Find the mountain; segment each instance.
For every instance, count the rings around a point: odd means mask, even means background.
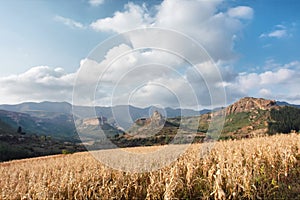
[[[65,102],[47,102],[35,103],[30,102],[14,105],[0,105],[0,116],[0,120],[11,126],[14,132],[19,127],[21,127],[23,132],[29,135],[42,135],[49,136],[64,141],[76,141],[79,139],[77,131],[79,131],[81,137],[85,138],[94,138],[99,132],[99,127],[109,138],[124,134],[124,131],[131,127],[136,119],[149,117],[154,110],[158,110],[164,114],[168,118],[182,115],[195,116],[208,112],[208,110],[198,111],[187,109],[177,109],[169,108],[163,109],[153,106],[145,108],[139,108],[132,106],[121,105],[110,107],[100,107],[74,106],[72,111],[72,105]],[[107,120],[103,126],[95,125],[87,125],[86,121],[100,118],[104,116]],[[75,127],[75,122],[77,126],[77,130]],[[72,114],[74,110],[74,117]]]
[[[3,121],[2,117],[0,120],[0,161],[6,161],[14,159],[18,159],[49,155],[65,153],[72,152],[84,151],[85,149],[83,145],[72,142],[67,142],[55,139],[55,138],[48,135],[40,135],[27,133],[23,132],[24,129],[13,126]],[[3,113],[7,114],[7,118],[5,119],[8,123],[10,119],[23,119],[23,117],[28,117],[28,115],[19,113],[14,113],[6,111],[0,111],[3,118]]]
[[[15,112],[27,113],[39,117],[51,117],[55,113],[72,114],[72,105],[66,102],[49,102],[44,102],[36,103],[30,102],[13,105],[9,105],[5,104],[0,106],[0,110],[5,110]],[[82,106],[74,106],[75,113],[79,115],[82,118],[89,118],[94,116],[90,114],[95,111],[98,117],[103,116],[108,117],[106,118],[111,119],[115,117],[115,113],[125,112],[129,111],[131,119],[135,120],[141,117],[149,117],[150,110],[159,110],[161,109],[154,106],[143,108],[139,108],[134,106],[128,105],[118,105],[111,107],[104,107],[98,106],[94,107]],[[209,112],[210,110],[205,109],[200,111],[196,111],[191,109],[183,109],[165,108],[165,114],[167,117],[186,116],[195,116]]]
[[[34,125],[38,118],[43,121],[48,120],[48,123],[44,123],[46,127],[44,127],[41,131],[44,135],[47,131],[49,135],[60,135],[69,137],[74,131],[75,127],[70,120],[72,120],[72,113],[74,116],[75,120],[79,120],[92,118],[105,117],[107,118],[107,123],[125,130],[131,127],[132,123],[139,118],[146,118],[151,116],[151,114],[154,110],[158,110],[166,116],[164,117],[170,118],[180,116],[197,116],[211,111],[206,109],[200,111],[196,111],[191,109],[180,109],[168,108],[162,109],[154,106],[150,106],[145,108],[140,108],[129,105],[119,105],[111,107],[102,107],[98,106],[94,107],[82,106],[76,106],[72,107],[72,105],[66,102],[49,102],[33,103],[29,102],[15,105],[0,105],[0,109],[13,112],[28,114],[25,121],[28,131],[35,132],[39,128]],[[54,122],[57,126],[55,134],[49,129],[48,125],[52,124],[55,128]],[[15,126],[19,123],[16,121],[11,123],[11,125]]]
[[[255,137],[259,135],[271,134],[280,133],[289,133],[293,131],[299,132],[300,126],[300,109],[289,105],[280,105],[274,100],[270,100],[261,98],[245,97],[230,105],[222,110],[210,114],[208,114],[212,116],[218,114],[218,112],[222,112],[226,114],[226,117],[222,132],[219,139],[229,139],[227,138],[237,139],[245,137]]]
[[[14,128],[10,126],[1,120],[0,121],[0,134],[3,135],[13,135],[17,133],[17,129],[12,129]]]
[[[64,102],[52,102],[30,103],[31,102],[14,105],[0,105],[0,161],[32,157],[45,155],[58,154],[63,152],[73,152],[86,150],[83,146],[75,143],[80,139],[84,142],[92,142],[91,150],[95,149],[112,148],[112,146],[98,142],[102,140],[104,135],[121,146],[136,146],[137,142],[132,139],[130,144],[126,140],[120,142],[119,138],[126,134],[122,128],[129,128],[132,124],[132,120],[136,120],[142,117],[148,117],[151,110],[160,109],[155,107],[139,108],[132,106],[96,107],[97,108],[82,106],[74,106],[74,110],[76,111],[76,115],[72,115],[73,112],[71,104]],[[186,115],[199,115],[202,112],[187,109],[179,109],[165,108],[165,116],[178,116],[182,113]],[[96,118],[90,118],[94,116],[90,113],[96,113]],[[155,144],[163,144],[162,139]],[[80,133],[80,138],[78,137],[77,131]],[[146,142],[144,141],[140,143],[142,145]],[[76,122],[77,129],[75,127]],[[153,140],[151,143],[154,144]]]
[[[10,133],[5,135],[16,135],[17,127],[21,127],[26,136],[31,136],[44,137],[50,136],[57,140],[73,142],[79,140],[78,132],[81,140],[92,145],[91,149],[108,148],[115,148],[110,144],[105,144],[101,143],[106,136],[112,143],[120,147],[131,146],[152,145],[167,144],[175,139],[182,143],[191,142],[189,138],[194,138],[194,142],[201,142],[215,138],[208,130],[214,130],[211,123],[212,119],[218,122],[212,125],[217,125],[223,121],[218,120],[218,116],[226,115],[222,131],[217,139],[238,139],[242,138],[255,137],[259,135],[279,133],[288,133],[293,130],[298,132],[300,128],[300,109],[295,106],[266,99],[249,97],[245,97],[224,108],[219,108],[209,112],[208,110],[201,111],[197,111],[185,109],[176,109],[170,108],[162,109],[154,106],[145,108],[138,108],[133,106],[95,107],[74,106],[74,119],[72,113],[72,106],[67,103],[55,103],[51,102],[35,103],[27,103],[16,105],[2,105],[2,108],[21,111],[23,112],[0,110],[0,131]],[[181,136],[177,138],[179,130]],[[31,140],[36,142],[40,141]]]
[[[245,97],[230,105],[226,108],[226,115],[235,114],[243,112],[251,112],[255,110],[270,110],[270,109],[278,107],[275,100],[269,100],[261,98]]]
[[[23,132],[28,134],[43,135],[51,136],[66,141],[71,141],[78,140],[78,138],[72,115],[69,114],[57,113],[50,118],[44,118],[33,116],[29,114],[9,111],[4,110],[0,110],[0,120],[11,127],[15,131],[20,127],[22,128]]]
[[[156,110],[155,110],[150,118],[143,118],[137,119],[133,125],[132,124],[131,128],[126,131],[128,133],[133,137],[146,137],[150,135],[152,135],[156,133],[161,129],[164,127],[165,129],[168,125],[168,121],[167,123],[166,119],[162,116],[163,115]]]
[[[147,141],[141,139],[149,138],[149,140],[156,142],[162,137],[165,138],[170,142],[178,132],[178,128],[181,127],[181,130],[187,134],[195,133],[194,142],[203,142],[211,136],[206,134],[209,128],[211,121],[214,117],[217,122],[218,120],[217,116],[226,115],[223,128],[221,134],[216,137],[219,139],[236,139],[254,137],[261,135],[279,133],[289,133],[293,130],[297,132],[300,130],[300,109],[295,107],[278,105],[276,101],[261,98],[245,97],[230,105],[225,108],[216,110],[199,116],[183,117],[178,117],[162,119],[164,125],[157,126],[153,126],[153,116],[161,116],[156,112],[149,118],[141,118],[135,121],[135,124],[127,131],[128,135],[125,135],[127,142],[134,139],[138,146],[142,142],[147,143]]]
[[[282,101],[276,101],[276,104],[280,106],[289,106],[293,107],[300,108],[300,105],[292,104]]]
[[[5,105],[0,105],[0,110],[4,110],[16,112],[21,112],[25,113],[30,112],[34,113],[35,112],[43,112],[58,113],[71,114],[72,112],[72,105],[66,102],[50,102],[46,101],[44,102],[36,103],[32,102],[28,102],[14,105],[10,105],[4,104]]]
[[[108,123],[107,122],[107,118],[105,117],[100,117],[98,118],[94,118],[79,120],[76,121],[76,124],[77,130],[80,134],[81,140],[86,140],[82,142],[84,142],[93,141],[99,139],[97,140],[101,140],[105,137],[104,136],[108,138],[112,138],[124,133],[123,131]]]
[[[271,119],[270,111],[273,109],[280,109],[280,105],[279,107],[274,100],[270,100],[261,98],[245,97],[230,105],[224,109],[218,112],[225,112],[226,117],[222,132],[220,137],[224,139],[229,138],[237,138],[250,137],[254,137],[258,135],[267,134],[268,132],[268,123]]]

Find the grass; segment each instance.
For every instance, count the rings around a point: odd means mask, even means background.
[[[226,116],[226,124],[225,122],[223,132],[233,132],[238,130],[245,126],[247,126],[251,124],[251,122],[249,118],[250,114],[250,112],[243,112],[239,113],[233,114]]]
[[[133,173],[114,170],[98,162],[87,152],[37,158],[0,163],[0,199],[300,199],[300,135],[295,134],[279,135],[258,138],[244,139],[236,141],[223,141],[215,143],[214,147],[209,154],[202,155],[207,144],[193,144],[180,158],[160,170],[142,173]],[[123,150],[142,154],[154,151],[162,147],[140,147],[136,148],[128,148]],[[114,150],[106,150],[107,154],[114,153]],[[135,165],[137,163],[131,163],[127,159],[127,164]]]

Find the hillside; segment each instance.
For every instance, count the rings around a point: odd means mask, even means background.
[[[289,133],[292,131],[299,131],[300,124],[298,119],[300,116],[300,109],[296,107],[292,106],[282,106],[278,105],[276,101],[259,98],[246,97],[241,99],[233,104],[229,106],[225,109],[226,115],[226,119],[221,137],[230,138],[253,137],[259,135],[279,133]],[[283,130],[282,126],[287,124],[289,124]],[[278,117],[279,114],[282,117]]]
[[[245,97],[234,103],[226,108],[221,112],[226,112],[226,117],[225,122],[221,136],[221,138],[235,138],[250,137],[254,137],[260,135],[268,134],[268,123],[271,119],[270,111],[273,109],[281,109],[281,107],[276,104],[276,101],[259,98]]]
[[[297,132],[299,131],[300,123],[300,109],[290,106],[281,106],[277,105],[276,101],[259,98],[245,97],[223,109],[212,112],[195,117],[180,117],[163,119],[159,126],[152,126],[153,116],[150,118],[143,118],[136,120],[135,124],[127,131],[128,135],[122,136],[122,141],[131,144],[135,142],[137,146],[154,143],[157,144],[161,143],[164,144],[171,142],[174,138],[178,131],[179,127],[187,136],[191,136],[193,132],[194,142],[202,142],[209,139],[209,136],[205,134],[208,130],[212,118],[219,115],[226,115],[222,132],[218,137],[218,139],[237,139],[253,137],[261,135],[279,133],[289,133],[293,130]],[[148,142],[145,138],[149,138]]]
[[[80,134],[81,139],[84,143],[85,142],[84,140],[88,141],[103,140],[104,137],[111,138],[121,135],[124,133],[123,131],[118,129],[112,125],[108,123],[107,122],[106,118],[102,117],[100,118],[93,118],[81,120],[77,120],[76,123],[77,130]]]
[[[235,114],[243,112],[251,112],[257,110],[269,110],[274,108],[278,108],[278,106],[274,100],[269,100],[261,98],[245,97],[230,105],[226,108],[226,115]]]
[[[271,134],[280,132],[285,133],[290,133],[292,130],[299,131],[300,124],[295,120],[289,121],[290,126],[283,132],[279,128],[279,126],[275,127],[274,125],[281,121],[282,124],[287,120],[275,118],[276,113],[281,112],[285,113],[286,118],[290,118],[300,116],[300,109],[292,106],[281,106],[276,103],[276,101],[266,99],[249,97],[245,97],[223,109],[218,111],[206,114],[200,116],[200,119],[198,131],[206,132],[208,128],[211,118],[220,114],[224,114],[226,116],[225,121],[222,132],[219,139],[238,139],[246,137],[255,137],[260,135]],[[290,110],[290,112],[286,112],[286,110]],[[195,124],[197,119],[195,119]]]
[[[51,117],[47,116],[41,117],[33,116],[27,113],[13,112],[12,111],[0,110],[0,121],[4,122],[15,130],[21,125],[23,131],[28,134],[44,135],[53,137],[57,139],[61,139],[67,141],[74,141],[78,139],[72,115],[68,114],[60,113],[52,113]]]
[[[28,102],[14,105],[10,105],[4,104],[5,105],[0,105],[0,109],[14,112],[20,112],[24,113],[29,112],[51,112],[51,113],[55,112],[60,113],[71,114],[72,106],[72,105],[66,102],[49,102],[45,101],[47,102],[34,103],[36,102]]]
[[[23,132],[30,129],[22,129],[22,127],[16,125],[14,120],[21,122],[17,125],[26,125],[31,124],[35,121],[30,121],[31,118],[27,119],[28,115],[20,113],[9,112],[5,111],[0,111],[0,149],[0,161],[9,161],[7,160],[26,158],[42,156],[72,152],[84,151],[85,149],[82,145],[71,142],[66,142],[66,140],[59,140],[50,136],[46,134],[33,134],[29,132]],[[37,130],[35,133],[39,132]],[[13,124],[14,126],[9,125]]]

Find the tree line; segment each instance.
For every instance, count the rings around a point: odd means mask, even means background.
[[[299,132],[300,128],[300,109],[288,106],[286,106],[282,108],[277,110],[278,109],[272,109],[270,113],[271,119],[271,120],[268,125],[269,125],[269,132],[270,134],[281,133],[289,133],[293,131]]]

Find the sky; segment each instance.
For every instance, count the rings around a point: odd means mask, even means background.
[[[275,0],[271,1],[249,0],[167,0],[140,1],[109,0],[45,1],[30,0],[24,1],[13,0],[1,2],[0,13],[0,104],[14,104],[23,102],[64,101],[77,104],[106,106],[118,104],[130,104],[142,107],[153,105],[165,107],[185,107],[199,109],[229,104],[245,96],[251,96],[290,102],[300,105],[300,53],[299,49],[300,39],[300,16],[299,12],[300,4],[299,0]],[[195,45],[202,48],[197,49]]]

